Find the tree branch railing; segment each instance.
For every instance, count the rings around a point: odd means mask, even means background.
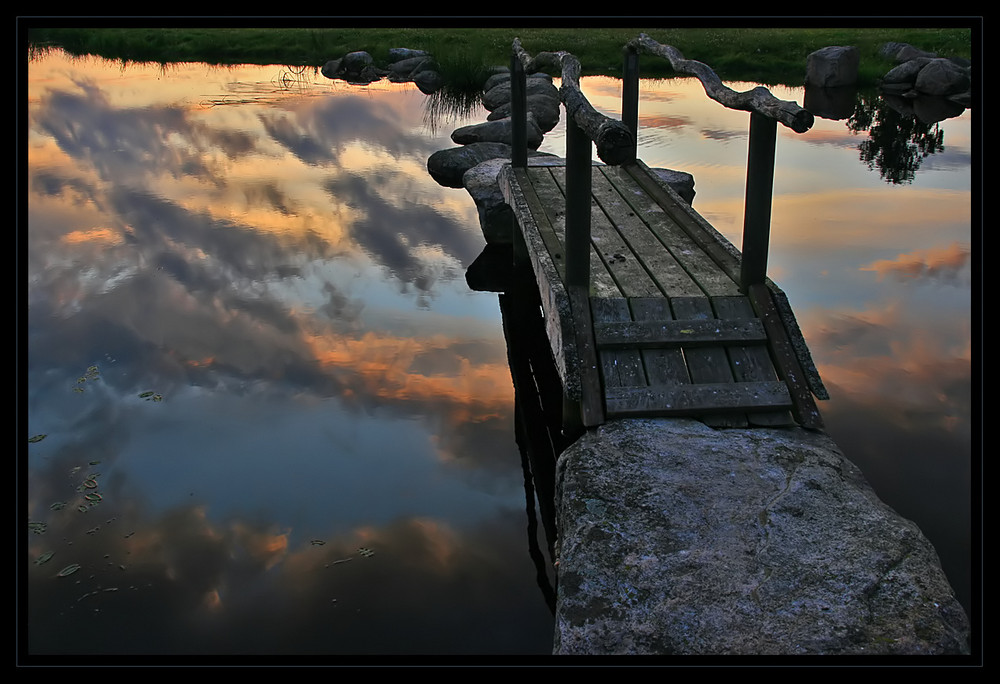
[[[740,281],[740,290],[745,293],[751,285],[765,283],[772,201],[777,121],[799,134],[811,129],[814,119],[812,113],[793,102],[778,99],[765,87],[761,86],[739,93],[724,85],[716,73],[702,62],[687,59],[674,47],[660,44],[645,34],[641,34],[626,45],[622,111],[624,120],[632,131],[637,132],[638,96],[638,53],[645,52],[667,59],[676,73],[696,76],[710,98],[731,109],[750,111],[749,141]]]
[[[778,121],[797,133],[803,133],[813,126],[814,116],[794,102],[779,100],[763,85],[744,92],[737,92],[724,85],[716,73],[704,63],[687,59],[674,47],[660,44],[644,33],[626,44],[623,74],[622,121],[612,119],[596,111],[583,94],[579,82],[581,70],[579,61],[569,52],[544,52],[532,57],[523,49],[518,38],[513,41],[511,61],[512,87],[512,166],[523,168],[527,165],[525,73],[530,71],[558,69],[563,77],[559,91],[567,116],[566,168],[567,172],[566,229],[567,285],[589,286],[591,140],[596,147],[598,157],[607,164],[618,165],[636,161],[637,151],[639,85],[638,54],[647,53],[667,59],[676,72],[697,77],[710,98],[728,108],[750,112],[748,156],[740,288],[745,293],[751,285],[765,283],[773,186],[776,132]]]
[[[540,53],[532,58],[522,47],[519,40],[515,39],[512,46],[511,66],[512,166],[522,168],[526,166],[526,107],[525,85],[526,73],[538,70],[555,69],[561,73],[560,99],[566,110],[566,223],[564,248],[566,253],[566,286],[578,286],[589,290],[590,270],[591,191],[592,140],[596,146],[598,157],[607,164],[619,164],[633,160],[636,148],[634,133],[621,121],[612,119],[596,111],[580,90],[581,65],[573,55],[565,51]]]

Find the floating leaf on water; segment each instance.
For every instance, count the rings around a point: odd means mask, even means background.
[[[153,391],[146,391],[139,394],[139,398],[143,398],[145,399],[151,397],[155,394]]]
[[[47,562],[54,556],[54,552],[49,551],[41,554],[39,557],[34,560],[35,565],[41,565]]]
[[[96,465],[101,463],[101,461],[99,460],[94,460],[89,462],[89,465]]]
[[[83,482],[83,486],[88,489],[94,489],[98,487],[97,481],[92,476]]]
[[[325,544],[325,541],[317,539],[310,540],[310,544],[316,546],[320,546]]]
[[[65,577],[70,575],[74,573],[79,570],[81,566],[77,563],[73,563],[63,568],[57,575],[59,577]]]
[[[47,523],[40,521],[29,521],[28,526],[31,531],[37,534],[42,534],[46,531],[47,527]]]
[[[364,547],[360,547],[358,550],[359,554],[364,557],[370,557],[374,555],[374,551],[368,548]]]
[[[29,438],[29,443],[36,443],[41,441],[48,435],[44,434],[38,434]]]
[[[84,389],[80,387],[74,387],[73,390],[74,392],[81,393],[85,390]]]
[[[86,494],[84,498],[88,501],[94,503],[102,501],[103,498],[101,494],[97,492],[93,492]]]
[[[55,502],[50,505],[50,510],[56,511],[61,510],[66,507],[67,503],[59,501],[61,502]]]

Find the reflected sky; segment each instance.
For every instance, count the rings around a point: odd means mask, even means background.
[[[423,95],[410,85],[381,83],[362,88],[279,67],[127,66],[51,53],[28,67],[26,287],[26,417],[29,435],[46,435],[27,449],[27,514],[37,525],[28,537],[29,645],[41,653],[263,653],[302,654],[547,652],[552,623],[527,552],[524,482],[513,431],[513,393],[496,295],[469,291],[464,272],[485,246],[474,204],[464,189],[441,188],[426,172],[427,156],[452,145],[450,130],[486,118],[482,110],[440,127],[426,121]],[[859,140],[842,122],[820,119],[802,136],[779,127],[769,272],[787,293],[831,397],[820,405],[830,433],[886,500],[930,535],[963,602],[969,599],[971,448],[971,114],[942,122],[944,150],[924,159],[912,183],[890,186],[859,160]],[[739,247],[741,239],[748,115],[712,103],[696,81],[643,81],[638,155],[650,165],[688,171],[696,178],[694,207]],[[614,117],[620,112],[620,81],[586,77],[583,89],[596,107]],[[547,135],[541,150],[563,154],[562,126]],[[774,88],[777,96],[802,102],[802,90]]]
[[[818,118],[804,135],[778,125],[768,272],[788,296],[831,399],[819,404],[829,432],[850,459],[860,466],[880,497],[919,525],[936,546],[960,600],[970,606],[973,440],[972,327],[973,247],[972,178],[972,112],[940,122],[945,149],[923,158],[912,182],[892,185],[860,161],[859,146],[867,134],[850,132],[844,122]],[[695,177],[695,208],[735,245],[741,246],[749,114],[727,109],[707,98],[697,79],[644,81],[639,106],[639,157],[651,166],[687,171]],[[586,79],[584,89],[594,106],[610,116],[620,116],[620,82],[614,79]],[[772,87],[776,97],[803,103],[803,89]],[[754,83],[728,83],[736,91],[750,90]]]
[[[33,523],[28,558],[53,557],[29,568],[29,647],[40,653],[276,653],[280,654],[545,653],[551,648],[551,618],[528,555],[523,474],[513,432],[513,392],[496,295],[469,291],[464,271],[484,247],[475,207],[465,190],[441,188],[426,172],[426,158],[452,142],[424,121],[424,96],[411,86],[346,87],[311,74],[288,76],[282,67],[126,66],[53,54],[31,64],[27,187],[28,431],[46,438],[29,446],[28,516]]]

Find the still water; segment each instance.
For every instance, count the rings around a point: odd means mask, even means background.
[[[279,67],[141,66],[67,57],[56,51],[28,65],[26,219],[22,255],[27,350],[20,412],[31,440],[18,466],[26,485],[25,631],[22,638],[31,654],[160,655],[213,654],[530,654],[550,652],[553,622],[545,590],[552,577],[531,551],[544,546],[514,433],[514,395],[497,294],[470,290],[464,271],[485,248],[473,200],[465,190],[440,187],[426,172],[428,155],[451,146],[452,129],[486,119],[481,109],[443,119],[429,115],[427,98],[411,85],[385,83],[360,88]],[[912,178],[894,184],[858,157],[865,132],[854,134],[840,121],[821,120],[801,137],[779,127],[770,274],[788,294],[832,399],[820,404],[830,433],[888,503],[919,524],[937,547],[960,598],[969,606],[971,455],[971,115],[940,122],[944,148],[922,159]],[[642,82],[640,155],[648,164],[692,172],[696,179],[695,207],[735,244],[740,245],[747,115],[723,109],[688,81]],[[617,117],[620,88],[614,79],[593,78],[583,84],[594,105]],[[561,127],[548,134],[542,150],[563,154]],[[802,102],[802,92],[778,88],[777,96]]]

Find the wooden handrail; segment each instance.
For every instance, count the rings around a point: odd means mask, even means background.
[[[674,47],[660,44],[644,33],[626,44],[626,63],[623,90],[623,117],[632,129],[637,128],[638,90],[637,54],[641,51],[665,58],[676,72],[695,76],[699,79],[707,95],[727,108],[750,112],[749,141],[740,283],[740,290],[747,293],[749,286],[765,282],[772,201],[777,121],[799,134],[804,133],[815,123],[813,114],[796,103],[778,99],[763,85],[744,92],[737,92],[724,85],[716,73],[702,62],[687,59]]]
[[[667,59],[675,71],[695,76],[700,80],[708,96],[728,108],[754,112],[779,122],[798,133],[802,133],[810,129],[814,122],[813,114],[796,103],[777,99],[765,86],[758,86],[748,91],[738,92],[727,87],[713,70],[702,62],[686,59],[681,52],[672,46],[660,44],[644,33],[628,43],[627,48],[635,50],[641,50]]]
[[[526,165],[524,134],[526,111],[524,81],[526,72],[556,68],[563,76],[559,94],[567,114],[567,177],[566,226],[567,271],[569,284],[586,287],[589,282],[590,191],[590,141],[594,141],[599,158],[607,164],[616,165],[634,162],[637,155],[638,113],[638,52],[643,51],[667,59],[675,71],[697,77],[710,98],[731,109],[750,112],[749,145],[740,283],[743,293],[752,285],[765,282],[769,236],[777,121],[799,134],[809,130],[815,121],[811,113],[794,102],[777,99],[764,85],[739,93],[724,85],[716,73],[704,63],[687,59],[675,47],[660,44],[644,33],[626,43],[623,82],[622,120],[612,119],[596,111],[583,94],[580,85],[581,66],[576,57],[565,51],[543,52],[533,57],[526,52],[517,38],[512,43],[513,165],[520,168]]]
[[[561,100],[566,109],[567,116],[595,143],[598,157],[607,164],[617,165],[634,160],[635,134],[620,120],[612,119],[596,111],[583,94],[580,87],[581,66],[577,58],[565,51],[542,52],[532,57],[523,49],[519,40],[515,37],[512,47],[513,56],[522,64],[524,71],[528,73],[539,70],[554,69],[560,72],[562,81],[559,91]]]

